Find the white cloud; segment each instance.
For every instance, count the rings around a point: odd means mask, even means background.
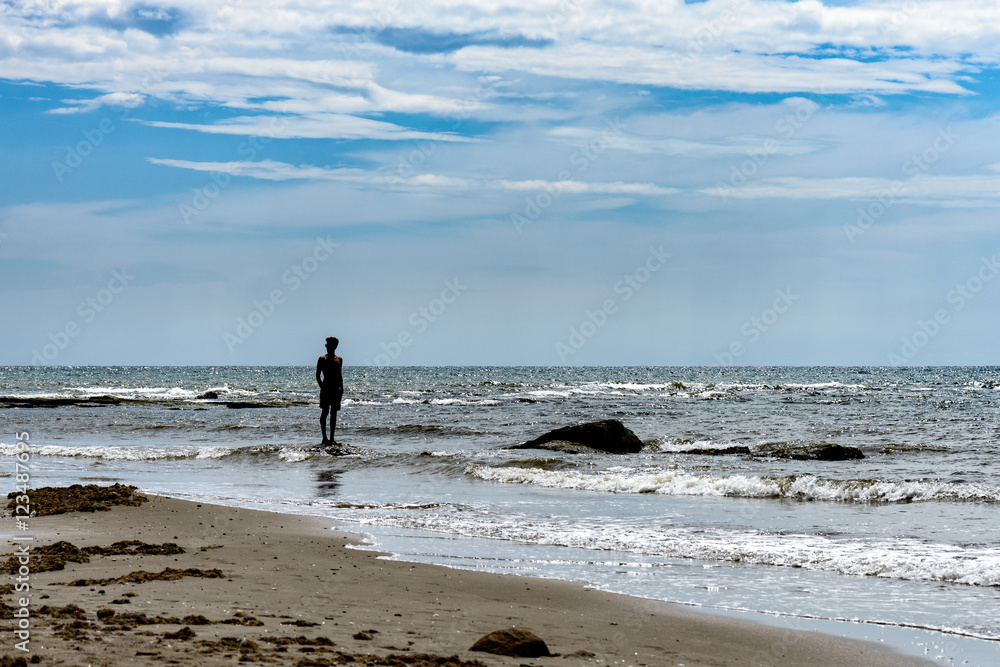
[[[422,174],[406,177],[394,175],[387,178],[385,174],[357,169],[320,167],[305,165],[297,166],[270,160],[251,162],[242,161],[226,162],[200,162],[172,159],[146,158],[153,164],[207,172],[226,173],[232,176],[243,176],[257,179],[280,181],[296,179],[342,181],[387,187],[391,183],[392,189],[448,189],[459,190],[482,189],[516,191],[544,191],[563,194],[621,194],[655,196],[677,194],[680,190],[647,183],[601,182],[585,182],[567,179],[558,181],[540,180],[473,179],[435,174]]]
[[[144,96],[137,93],[116,92],[104,95],[91,99],[80,100],[74,99],[67,99],[62,101],[71,106],[52,109],[47,112],[51,114],[72,114],[92,111],[105,106],[111,106],[125,108],[136,108],[144,102]]]
[[[264,180],[281,181],[298,179],[315,180],[330,180],[363,182],[372,181],[368,171],[343,168],[335,169],[305,165],[297,166],[270,160],[253,162],[245,161],[219,162],[200,162],[172,159],[146,158],[150,163],[160,165],[205,172],[226,173],[232,176],[241,176]]]
[[[144,120],[136,120],[146,125],[154,127],[189,130],[213,134],[260,136],[273,138],[346,139],[372,139],[453,141],[466,142],[471,140],[449,133],[435,133],[413,130],[389,123],[346,114],[315,114],[307,117],[293,116],[246,116],[233,118],[213,124],[201,124]]]
[[[957,176],[923,174],[913,178],[897,179],[870,177],[809,178],[805,177],[786,177],[764,178],[752,183],[736,187],[716,187],[699,190],[703,194],[739,199],[805,199],[832,200],[836,199],[859,200],[879,199],[885,201],[950,208],[967,207],[1000,206],[1000,174]]]
[[[681,191],[675,188],[663,187],[648,183],[625,183],[620,181],[608,183],[583,182],[572,180],[551,181],[543,180],[531,180],[519,181],[500,180],[489,183],[492,187],[509,190],[523,190],[556,192],[570,194],[623,194],[657,196],[676,194]]]
[[[874,95],[857,95],[852,98],[851,106],[855,107],[864,108],[866,107],[871,108],[885,107],[889,104],[884,99]]]
[[[662,154],[670,156],[698,157],[745,156],[749,152],[766,150],[767,154],[786,155],[802,155],[819,150],[821,146],[818,142],[804,139],[783,138],[779,141],[772,137],[756,135],[741,135],[725,136],[706,139],[675,136],[651,136],[625,132],[619,132],[609,139],[603,136],[604,131],[590,128],[560,127],[550,131],[549,136],[556,140],[573,145],[586,145],[592,142],[602,142],[610,148],[642,154]]]
[[[710,57],[700,56],[690,61],[680,58],[674,53],[634,45],[576,43],[545,50],[520,48],[470,47],[455,54],[451,59],[462,70],[491,72],[524,71],[536,75],[690,89],[712,89],[751,93],[811,91],[826,94],[898,94],[910,92],[949,94],[965,94],[969,92],[954,80],[967,67],[955,61],[911,57],[873,62],[867,62],[843,58],[812,58],[793,55],[773,55],[746,53],[728,53]]]
[[[431,0],[412,5],[361,1],[313,5],[287,0],[208,4],[179,0],[170,5],[185,18],[162,37],[120,23],[137,5],[109,1],[67,5],[5,4],[0,8],[0,77],[91,88],[105,95],[139,94],[180,104],[203,103],[264,112],[285,104],[286,113],[425,113],[437,115],[495,113],[495,104],[534,107],[541,98],[521,87],[513,98],[497,95],[470,108],[461,104],[471,84],[464,72],[487,74],[502,71],[567,79],[744,92],[793,92],[813,90],[858,95],[860,103],[875,103],[875,96],[911,92],[964,94],[963,78],[981,64],[1000,62],[1000,6],[986,0],[920,1],[915,8],[888,1],[830,8],[814,0],[790,3],[755,0],[710,0],[689,5],[678,1],[634,6],[613,2],[567,3],[563,0],[535,2],[467,2],[459,12],[449,0]],[[472,44],[449,53],[404,53],[372,38],[385,27],[420,31],[431,42],[434,35],[502,35],[551,41],[551,46],[507,48]],[[58,110],[63,113],[94,108],[94,101]],[[336,31],[351,25],[361,32]],[[434,94],[448,88],[452,96]]]

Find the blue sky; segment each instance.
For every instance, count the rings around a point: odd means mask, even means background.
[[[0,4],[0,247],[0,364],[310,364],[333,334],[348,364],[705,365],[721,364],[870,365],[998,364],[995,338],[1000,322],[1000,7],[986,1],[829,2],[776,0],[451,2],[92,2]]]

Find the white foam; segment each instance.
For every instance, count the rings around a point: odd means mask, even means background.
[[[44,456],[78,458],[90,458],[108,461],[143,461],[197,459],[218,459],[238,453],[240,449],[222,446],[212,446],[191,450],[165,449],[148,447],[138,448],[106,446],[80,446],[43,445],[33,447],[31,451],[33,456]],[[0,455],[12,455],[18,452],[17,446],[0,443]]]
[[[866,388],[866,386],[861,384],[847,384],[834,381],[829,382],[819,383],[788,383],[780,386],[789,388],[802,389],[818,389],[839,388],[862,389]]]
[[[289,462],[300,462],[308,459],[312,456],[310,453],[301,449],[295,449],[283,448],[278,453],[278,457],[282,460]]]
[[[38,392],[34,393],[21,393],[5,394],[4,399],[24,399],[28,400],[37,399],[51,399],[76,398],[64,393],[54,392]]]
[[[434,405],[451,405],[466,406],[489,405],[496,405],[500,404],[500,401],[489,399],[474,399],[453,398],[449,399],[433,399],[429,402]]]
[[[21,399],[75,399],[84,400],[92,397],[111,396],[124,399],[141,400],[166,400],[171,401],[196,400],[206,393],[226,394],[231,397],[236,396],[256,396],[257,392],[238,389],[231,389],[225,385],[199,390],[192,390],[179,387],[149,387],[145,386],[135,387],[105,386],[90,386],[68,387],[65,391],[16,394],[11,394],[8,398]]]
[[[564,398],[570,396],[572,392],[568,390],[558,390],[549,389],[545,390],[535,390],[524,392],[529,396],[540,398]]]
[[[125,398],[160,399],[180,400],[197,397],[201,393],[177,387],[166,388],[162,387],[112,387],[92,386],[90,387],[74,387],[69,390],[76,392],[82,397],[109,395]]]
[[[223,458],[232,454],[237,450],[229,447],[219,446],[212,446],[199,449],[195,457],[198,459],[212,459]]]
[[[146,448],[139,450],[115,447],[93,446],[76,447],[72,446],[42,445],[31,448],[32,455],[92,458],[106,460],[116,460],[131,461],[177,459],[190,458],[194,456],[195,452],[182,452],[151,448]],[[0,454],[13,455],[18,451],[15,446],[0,443]]]
[[[599,551],[619,551],[673,558],[718,561],[829,571],[847,575],[944,582],[982,586],[1000,586],[1000,556],[993,550],[971,550],[940,544],[928,544],[918,540],[840,540],[815,535],[696,529],[681,527],[644,527],[596,524],[586,525],[520,520],[516,517],[497,518],[489,515],[469,517],[446,513],[408,513],[368,516],[359,520],[361,524],[381,525],[555,546],[567,546]]]
[[[572,470],[554,471],[529,468],[501,467],[473,464],[466,468],[465,473],[482,480],[508,484],[530,484],[542,487],[625,494],[655,493],[670,495],[793,499],[798,500],[873,503],[928,501],[1000,501],[1000,488],[968,483],[957,484],[935,481],[896,482],[875,480],[825,480],[809,475],[774,478],[749,475],[699,475],[676,471],[664,471],[660,473],[639,473],[629,469],[612,469],[603,473],[586,473]]]
[[[683,440],[666,437],[653,441],[650,445],[650,451],[683,453],[692,449],[721,450],[726,448],[740,445],[742,443],[726,442],[720,442],[712,440]]]

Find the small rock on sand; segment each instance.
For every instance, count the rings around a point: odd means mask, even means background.
[[[474,643],[470,650],[507,656],[532,658],[536,657],[549,656],[550,653],[544,641],[532,632],[517,628],[511,628],[492,632],[482,637]]]

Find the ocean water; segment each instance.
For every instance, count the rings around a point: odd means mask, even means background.
[[[674,368],[348,367],[337,435],[347,454],[319,448],[318,397],[313,367],[0,367],[0,450],[10,462],[0,473],[13,491],[15,433],[29,432],[33,486],[124,481],[152,492],[209,502],[328,516],[400,558],[467,568],[583,581],[613,591],[689,604],[718,613],[740,613],[755,620],[873,639],[945,664],[999,665],[1000,657],[1000,368]],[[557,427],[604,418],[618,418],[647,444],[639,454],[619,456],[505,449]],[[865,458],[838,462],[776,458],[770,447],[833,443],[862,449]]]

